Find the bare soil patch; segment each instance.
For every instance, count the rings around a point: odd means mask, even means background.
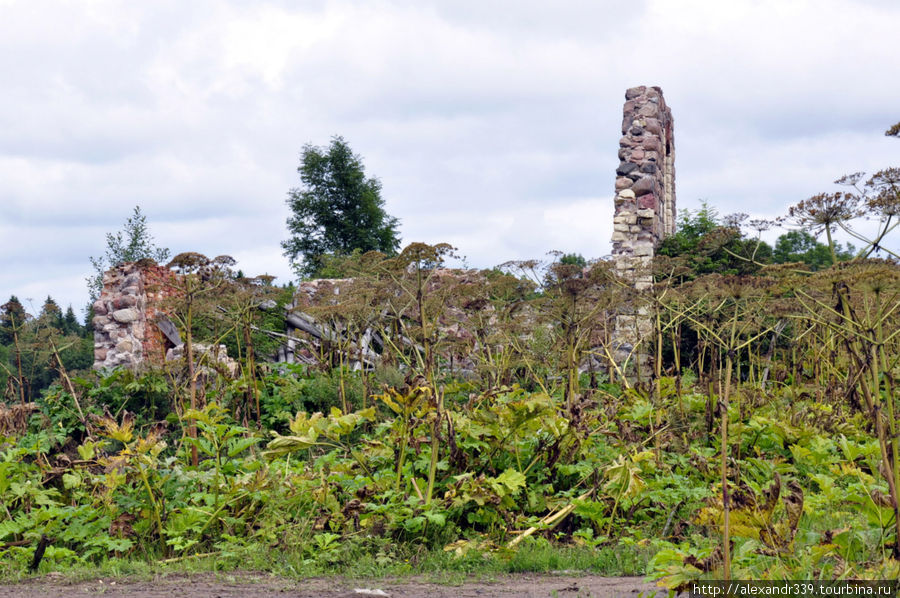
[[[169,575],[152,580],[104,579],[76,582],[69,582],[50,576],[0,588],[0,598],[70,598],[102,596],[112,598],[362,598],[374,596],[397,598],[600,598],[614,597],[633,598],[665,593],[639,577],[608,577],[585,575],[547,575],[527,574],[498,576],[488,579],[468,580],[459,585],[444,585],[430,582],[420,577],[399,579],[351,580],[340,578],[314,578],[299,580],[252,574],[193,574],[189,575]]]

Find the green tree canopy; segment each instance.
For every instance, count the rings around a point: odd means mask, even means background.
[[[354,153],[341,136],[335,136],[327,149],[309,145],[304,146],[298,170],[303,187],[291,189],[287,202],[293,212],[287,221],[290,238],[282,243],[285,255],[289,257],[298,274],[302,276],[316,276],[324,264],[323,256],[348,254],[356,250],[363,252],[374,250],[393,256],[399,247],[398,219],[386,213],[381,195],[381,182],[375,177],[366,177],[361,158]]]
[[[819,242],[815,236],[805,230],[793,230],[779,236],[773,248],[763,241],[745,236],[740,226],[745,216],[740,214],[721,218],[714,208],[703,202],[697,211],[683,210],[680,214],[676,233],[663,240],[656,254],[679,259],[688,271],[682,275],[689,279],[701,274],[717,273],[728,274],[752,274],[763,264],[801,262],[813,271],[829,267],[834,263],[829,245]],[[852,244],[834,243],[835,257],[838,261],[846,261],[854,258],[855,250]]]
[[[753,262],[768,262],[771,256],[771,247],[764,242],[746,238],[741,234],[740,221],[746,216],[738,215],[721,218],[715,209],[703,201],[698,211],[682,210],[679,215],[676,232],[664,239],[657,251],[657,255],[678,259],[687,269],[684,277],[691,278],[699,275],[712,273],[733,274],[748,274],[756,271],[759,267]]]
[[[802,231],[789,231],[778,238],[774,249],[773,258],[774,263],[802,262],[814,270],[826,268],[832,265],[832,257],[828,246],[818,241],[812,234]],[[836,256],[839,261],[846,261],[853,258],[853,246],[848,243],[845,250],[839,242],[835,246]]]

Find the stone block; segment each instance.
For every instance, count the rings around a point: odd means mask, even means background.
[[[633,181],[627,177],[621,176],[616,178],[615,187],[616,191],[620,191],[620,190],[629,188],[633,185]]]
[[[637,180],[630,189],[638,197],[645,195],[654,191],[656,184],[655,180],[650,177],[646,176]]]
[[[105,301],[99,299],[93,303],[93,310],[95,315],[105,316],[108,312],[108,309]]]
[[[124,308],[134,307],[137,303],[137,297],[134,295],[120,295],[122,296],[115,297],[112,302],[112,308],[115,310],[126,309]]]
[[[639,86],[627,89],[625,95],[626,100],[632,100],[644,94],[646,90],[646,86]]]
[[[133,322],[138,319],[140,315],[137,309],[133,308],[122,309],[112,312],[112,318],[116,321],[125,324]]]
[[[658,136],[649,133],[644,135],[642,139],[638,141],[635,141],[635,145],[640,144],[642,148],[646,150],[657,151],[662,151],[661,142]]]
[[[621,199],[635,199],[636,195],[634,189],[627,189],[620,191],[616,196]]]
[[[655,213],[658,207],[657,197],[652,193],[648,193],[650,194],[643,195],[638,198],[638,205],[639,209],[644,210],[648,210]]]
[[[621,176],[625,176],[633,172],[639,168],[637,164],[629,162],[621,162],[619,166],[616,171],[616,174],[621,177]]]
[[[658,104],[654,103],[644,103],[638,111],[638,115],[646,117],[655,117],[659,112],[659,108]]]

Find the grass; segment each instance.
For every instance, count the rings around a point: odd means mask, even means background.
[[[543,538],[523,544],[515,553],[471,551],[461,556],[438,549],[425,550],[403,545],[391,557],[375,552],[363,552],[358,549],[347,550],[347,558],[331,563],[310,561],[302,550],[274,550],[255,547],[232,553],[224,557],[220,555],[190,557],[171,563],[124,558],[109,559],[91,566],[81,565],[54,566],[53,562],[44,562],[36,574],[4,567],[0,575],[0,582],[13,583],[40,578],[54,570],[64,580],[72,583],[103,578],[125,579],[143,581],[165,576],[215,573],[226,577],[230,575],[266,574],[291,579],[315,577],[339,577],[349,579],[400,579],[422,576],[426,582],[457,586],[468,579],[488,579],[508,574],[565,572],[569,574],[585,573],[608,576],[642,575],[652,554],[651,550],[633,546],[592,548],[554,545]]]

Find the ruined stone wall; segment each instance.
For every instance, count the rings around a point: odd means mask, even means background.
[[[104,273],[102,294],[94,304],[94,369],[122,366],[133,368],[144,362],[159,364],[164,363],[167,347],[165,337],[156,324],[156,319],[165,300],[176,293],[172,284],[175,275],[168,269],[152,263],[139,262],[123,264]]]

